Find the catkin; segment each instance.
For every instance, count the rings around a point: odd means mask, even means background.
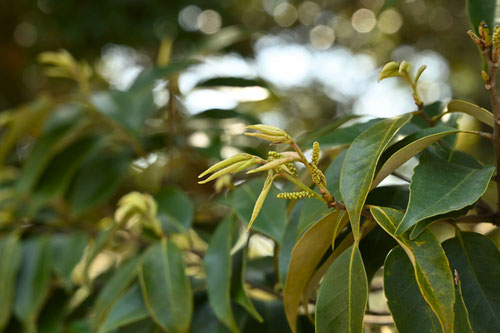
[[[277,198],[282,199],[291,199],[291,200],[295,199],[310,198],[314,196],[314,194],[310,192],[306,191],[301,191],[299,192],[286,192],[277,194]]]

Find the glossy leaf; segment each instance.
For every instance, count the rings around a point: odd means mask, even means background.
[[[139,270],[139,276],[144,300],[150,314],[156,323],[163,329],[169,332],[177,332],[181,333],[188,332],[193,310],[193,295],[189,281],[185,271],[185,265],[183,260],[182,253],[173,242],[168,242],[164,239],[149,247],[144,254]]]
[[[466,305],[469,312],[469,316],[472,327],[475,332],[496,332],[500,326],[500,302],[498,281],[500,281],[500,253],[492,241],[485,236],[476,233],[468,232],[462,232],[458,230],[455,238],[449,239],[443,243],[443,247],[450,261],[451,268],[457,271],[462,285],[463,297]]]
[[[56,274],[60,276],[63,280],[66,288],[69,289],[72,287],[72,283],[71,276],[74,268],[82,258],[88,239],[87,235],[83,233],[75,232],[70,234],[56,234],[52,236],[50,241],[51,245],[52,265]]]
[[[456,219],[467,214],[469,210],[473,208],[473,205],[471,205],[457,211],[453,211],[448,213],[435,216],[425,219],[415,225],[411,230],[410,239],[415,239],[419,235],[429,226],[435,222],[448,219]]]
[[[495,168],[492,166],[487,166],[483,168],[472,168],[448,162],[432,152],[428,150],[421,154],[418,166],[414,169],[414,173],[410,187],[410,196],[409,203],[404,218],[398,226],[396,233],[401,234],[417,223],[427,218],[453,211],[459,210],[476,202],[483,194],[486,190]]]
[[[394,209],[383,207],[371,207],[370,212],[380,226],[395,238],[407,253],[414,266],[416,278],[422,294],[437,316],[445,333],[452,332],[454,325],[454,313],[453,309],[455,301],[455,293],[453,277],[449,265],[448,260],[440,244],[430,231],[426,230],[413,240],[408,239],[408,234],[395,236],[396,227],[400,222],[403,217],[403,213]]]
[[[123,263],[120,266],[113,274],[99,294],[96,300],[93,308],[94,316],[92,323],[93,327],[95,330],[102,325],[103,321],[107,318],[109,312],[115,304],[123,295],[135,279],[138,271],[139,257],[135,257]]]
[[[342,166],[346,156],[347,150],[344,150],[336,157],[330,165],[325,171],[325,176],[327,179],[327,187],[330,192],[335,198],[338,201],[342,202],[342,197],[340,191],[340,178]]]
[[[286,225],[286,200],[276,199],[276,195],[280,192],[272,186],[258,216],[252,226],[253,229],[273,239],[278,242],[282,239]],[[250,221],[256,200],[263,188],[264,179],[256,179],[238,186],[233,192],[230,198],[231,204],[235,209],[240,220],[246,223]]]
[[[482,20],[485,20],[489,27],[493,27],[495,22],[494,23],[496,8],[496,0],[483,0],[479,1],[475,0],[467,0],[467,13],[472,27],[477,34],[478,32],[478,28]]]
[[[231,277],[232,263],[230,254],[236,225],[233,217],[228,217],[218,226],[210,241],[209,246],[205,255],[204,264],[206,275],[207,292],[210,304],[217,318],[229,328],[233,332],[240,332],[235,321],[231,305],[231,283],[230,285]]]
[[[6,326],[9,320],[14,299],[13,300],[16,282],[16,278],[22,259],[22,247],[19,238],[19,234],[15,233],[12,233],[0,239],[0,281],[2,281],[2,286],[0,289],[0,309],[3,309],[0,312],[0,332]]]
[[[179,188],[173,186],[169,186],[162,189],[159,193],[155,195],[155,199],[158,205],[158,215],[166,224],[166,230],[171,231],[184,232],[190,229],[194,218],[194,206],[190,198]]]
[[[312,274],[326,252],[331,246],[332,236],[339,213],[338,211],[334,211],[321,219],[305,232],[293,248],[287,277],[283,295],[286,316],[292,331],[296,332],[297,311],[299,306],[302,295]]]
[[[424,129],[406,137],[405,138],[390,146],[382,155],[377,174],[372,184],[372,188],[376,187],[379,183],[399,167],[426,148],[446,136],[452,134],[459,133],[458,129],[446,127],[433,127]]]
[[[51,265],[51,257],[48,239],[40,237],[29,239],[23,243],[23,256],[21,265],[17,279],[14,303],[14,312],[19,320],[22,322],[26,330],[31,331],[35,325],[36,320],[49,293]]]
[[[108,152],[100,155],[84,164],[77,174],[68,194],[68,200],[76,215],[78,215],[108,199],[114,192],[119,185],[126,172],[127,172],[131,161],[131,157],[128,151],[122,151],[120,152]]]
[[[138,283],[133,286],[118,300],[116,302],[110,310],[98,332],[103,333],[111,331],[115,329],[141,320],[149,316],[146,306],[145,306],[141,292],[140,286]]]
[[[370,190],[377,163],[382,153],[392,138],[401,127],[411,119],[411,115],[407,114],[396,118],[386,119],[378,122],[359,135],[353,142],[349,148],[342,166],[340,181],[340,191],[347,210],[348,211],[353,232],[355,239],[359,239],[359,229],[361,212],[367,196]]]
[[[487,125],[493,128],[494,124],[494,118],[492,113],[487,110],[476,105],[465,101],[459,100],[453,100],[448,103],[447,110],[448,113],[458,112],[465,113],[473,117]]]
[[[246,276],[247,254],[247,246],[233,255],[232,271],[231,288],[231,293],[234,300],[240,305],[255,319],[260,322],[263,321],[262,317],[257,311],[248,294],[246,286]]]
[[[415,277],[415,273],[412,264],[404,250],[398,246],[391,250],[385,261],[384,268],[384,290],[388,305],[394,320],[396,327],[399,332],[429,332],[442,333],[439,321],[432,309],[427,303],[421,293]]]
[[[320,286],[316,306],[316,331],[319,333],[333,333],[337,332],[341,333],[352,332],[358,333],[363,332],[364,316],[368,298],[368,284],[363,262],[359,249],[355,245],[343,252],[328,270]]]

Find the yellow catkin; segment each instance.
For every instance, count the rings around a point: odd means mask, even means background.
[[[316,140],[313,145],[312,160],[312,162],[311,163],[317,166],[320,158],[320,146],[318,142]]]
[[[306,191],[301,191],[299,192],[289,192],[279,193],[277,196],[277,198],[281,199],[298,200],[296,199],[310,198],[314,196],[314,194],[310,192]]]
[[[286,163],[285,165],[288,170],[293,177],[298,178],[298,172],[293,162],[288,162],[290,163]]]
[[[495,26],[493,36],[493,45],[496,49],[499,48],[500,48],[500,28],[499,26]]]
[[[326,180],[326,178],[323,173],[316,165],[312,164],[310,164],[311,168],[311,176],[313,180],[316,184],[321,184],[325,186],[327,185]]]

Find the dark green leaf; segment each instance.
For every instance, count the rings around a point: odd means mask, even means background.
[[[193,296],[190,284],[187,276],[185,272],[185,266],[181,252],[173,242],[167,242],[164,238],[163,240],[149,247],[144,254],[139,276],[145,303],[151,316],[157,324],[167,331],[183,333],[188,332],[193,310]]]
[[[295,205],[287,223],[283,238],[279,250],[278,259],[278,263],[279,277],[281,285],[284,286],[288,272],[289,265],[293,248],[297,240],[297,231],[299,219],[301,212],[305,202],[304,200],[300,200]]]
[[[68,200],[76,215],[78,215],[108,199],[114,192],[119,185],[126,172],[128,171],[131,160],[130,152],[124,150],[120,152],[108,152],[97,157],[84,164],[77,174],[68,194]]]
[[[441,220],[450,219],[454,219],[458,218],[467,214],[469,210],[473,208],[473,204],[457,211],[453,211],[448,213],[435,216],[425,219],[414,226],[411,230],[410,239],[414,239],[420,235],[422,231],[432,224]]]
[[[23,257],[17,281],[14,302],[14,311],[17,317],[23,324],[26,330],[30,331],[34,328],[37,317],[49,293],[50,287],[51,255],[48,239],[40,237],[29,239],[23,243]]]
[[[143,300],[139,284],[138,283],[133,286],[114,304],[102,325],[98,331],[100,333],[105,333],[125,325],[136,322],[148,317],[148,313]]]
[[[194,118],[209,119],[223,119],[238,118],[246,120],[252,124],[260,123],[259,119],[249,114],[233,110],[221,109],[211,109],[199,113],[194,116]]]
[[[261,323],[263,319],[257,311],[248,294],[246,286],[246,276],[247,254],[247,246],[233,255],[233,261],[231,287],[231,293],[234,300],[245,309],[246,309],[251,316]]]
[[[367,234],[361,241],[359,247],[363,260],[368,281],[371,281],[376,272],[384,265],[384,261],[387,255],[392,248],[397,245],[396,241],[386,232],[381,227],[377,227]]]
[[[282,239],[286,225],[286,201],[275,198],[279,191],[275,188],[271,187],[259,215],[252,226],[253,229],[273,239],[278,242]],[[230,198],[232,205],[236,210],[236,213],[242,222],[249,223],[255,203],[263,187],[264,179],[255,179],[238,186],[233,192]]]
[[[410,200],[404,218],[398,226],[396,233],[401,234],[417,223],[427,218],[459,210],[476,202],[483,194],[486,190],[495,168],[492,166],[488,166],[478,169],[452,163],[445,160],[428,150],[421,154],[418,166],[414,169],[414,173],[410,187]]]
[[[72,143],[65,149],[54,157],[43,173],[34,191],[32,200],[35,202],[35,205],[40,205],[49,201],[54,197],[63,195],[67,189],[73,176],[83,161],[100,146],[101,140],[96,137],[86,137]]]
[[[229,328],[233,332],[240,332],[234,318],[231,306],[231,284],[230,286],[232,265],[230,253],[236,226],[234,219],[232,217],[228,217],[218,226],[210,241],[208,249],[205,255],[204,264],[206,275],[206,280],[208,296],[210,304],[217,318]]]
[[[197,84],[197,87],[219,87],[223,86],[236,87],[247,87],[256,86],[267,87],[266,83],[262,80],[258,79],[250,79],[239,77],[216,77],[218,78],[213,78],[202,81]]]
[[[396,227],[400,222],[403,216],[402,212],[390,208],[373,206],[370,210],[371,214],[382,228],[397,240],[407,253],[414,266],[416,278],[422,294],[437,316],[444,332],[452,332],[454,324],[454,313],[453,308],[455,300],[455,294],[453,278],[446,255],[440,244],[430,231],[425,230],[414,240],[410,240],[408,233],[397,236],[395,235]]]
[[[494,22],[496,10],[496,0],[480,0],[482,1],[474,0],[467,0],[467,13],[472,27],[477,34],[478,32],[478,28],[482,20],[485,20],[488,25],[493,29]]]
[[[339,154],[325,171],[325,176],[327,180],[327,186],[330,193],[334,196],[336,200],[342,202],[342,197],[340,191],[340,178],[342,166],[346,155],[346,149]]]
[[[395,118],[387,119],[378,122],[369,128],[354,140],[348,150],[342,167],[340,181],[340,191],[350,217],[354,238],[359,239],[359,229],[361,212],[373,180],[377,163],[386,146],[401,127],[411,119],[411,114],[406,114]]]
[[[390,251],[385,261],[384,268],[384,290],[388,305],[395,322],[396,327],[399,332],[429,332],[442,333],[439,321],[431,308],[427,303],[421,293],[415,277],[415,273],[412,264],[404,250],[399,246]]]
[[[463,294],[463,298],[469,312],[469,316],[472,327],[475,332],[497,332],[500,325],[500,292],[498,284],[500,280],[500,253],[491,240],[485,236],[476,233],[468,232],[461,232],[457,229],[457,236],[444,242],[443,246],[450,261],[451,268],[457,271],[462,285]]]
[[[455,293],[455,303],[454,307],[455,315],[455,328],[454,333],[468,333],[473,332],[471,324],[469,318],[469,314],[464,301],[460,281],[458,281],[458,285],[456,286]]]
[[[171,231],[184,232],[190,229],[193,221],[194,213],[194,206],[190,198],[179,188],[173,186],[169,186],[162,189],[159,193],[155,195],[155,199],[158,204],[158,216],[166,222],[167,231]]]
[[[2,286],[0,289],[0,314],[0,332],[7,324],[10,317],[12,306],[15,287],[16,278],[22,259],[22,248],[19,239],[19,234],[15,233],[11,233],[11,234],[0,239],[0,281],[2,281]]]
[[[137,276],[137,270],[139,262],[139,257],[135,257],[120,265],[120,266],[106,284],[99,294],[93,308],[94,316],[92,323],[94,330],[101,326],[103,322],[107,317],[110,310],[123,295]]]
[[[363,331],[364,317],[368,299],[368,286],[367,279],[362,258],[358,248],[354,245],[342,253],[339,257],[328,270],[320,286],[318,296],[316,307],[316,331],[319,333],[333,333],[337,332],[341,333],[352,332],[358,333]]]
[[[72,286],[72,282],[71,277],[73,270],[81,259],[87,244],[88,236],[83,233],[76,232],[69,234],[56,234],[51,237],[51,248],[53,269],[57,275],[58,275],[64,280],[65,286],[68,291]]]

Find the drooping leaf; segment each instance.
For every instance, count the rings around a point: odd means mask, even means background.
[[[110,311],[116,303],[124,294],[137,276],[138,266],[140,259],[139,257],[133,257],[121,265],[107,282],[106,284],[99,294],[93,307],[94,315],[92,322],[93,329],[96,330],[103,324],[103,322],[107,317]]]
[[[156,323],[163,329],[167,331],[183,333],[188,332],[191,320],[193,309],[193,295],[185,269],[182,253],[173,242],[168,242],[164,239],[148,248],[144,254],[139,270],[139,276],[144,300],[150,314]]]
[[[426,148],[446,136],[452,134],[460,132],[457,129],[445,127],[431,127],[419,131],[413,134],[408,136],[387,148],[387,150],[382,154],[376,176],[372,184],[372,188],[376,187],[379,183],[399,167]]]
[[[487,110],[476,105],[465,101],[459,100],[453,100],[448,103],[447,112],[450,113],[456,112],[465,113],[471,116],[489,126],[492,127],[494,126],[494,118],[492,113]]]
[[[15,233],[12,233],[0,239],[0,281],[2,281],[2,286],[0,289],[0,309],[3,309],[0,312],[0,332],[6,326],[9,320],[12,308],[17,273],[21,264],[22,256],[22,247],[19,238],[19,234]]]
[[[286,225],[286,201],[275,198],[279,191],[275,188],[271,187],[258,216],[252,226],[253,229],[273,239],[278,242],[282,239]],[[233,192],[230,198],[231,205],[235,208],[237,214],[240,220],[246,223],[250,221],[256,200],[263,188],[264,179],[256,179],[238,186]]]
[[[483,194],[486,190],[495,168],[492,166],[486,166],[483,168],[472,168],[450,162],[445,160],[429,150],[421,154],[418,166],[414,169],[414,173],[410,187],[410,200],[404,218],[398,226],[396,233],[401,234],[417,223],[427,218],[446,213],[459,210],[476,202]]]
[[[155,199],[158,204],[158,214],[161,220],[163,220],[166,224],[167,231],[171,231],[184,232],[190,229],[193,221],[194,213],[194,206],[190,198],[179,188],[173,186],[169,186],[162,189],[159,193],[155,195]]]
[[[231,285],[231,294],[234,300],[240,305],[255,319],[260,322],[263,320],[261,315],[257,311],[248,294],[246,286],[246,276],[247,254],[247,246],[233,255],[233,261]]]
[[[233,332],[240,332],[235,321],[231,305],[231,276],[232,264],[230,252],[236,225],[233,217],[228,217],[218,226],[210,241],[209,246],[205,255],[204,264],[206,275],[207,292],[210,304],[217,318],[229,328]]]
[[[399,332],[429,332],[442,333],[439,321],[432,309],[427,303],[421,293],[415,277],[415,272],[411,262],[403,249],[399,246],[392,249],[385,260],[384,269],[384,290],[387,301],[396,326]]]
[[[68,200],[76,215],[78,215],[95,206],[101,203],[114,193],[128,169],[131,161],[130,153],[125,150],[117,152],[109,152],[100,155],[84,164],[81,169],[77,173],[68,193]]]
[[[121,297],[113,305],[98,331],[100,333],[108,332],[118,328],[141,320],[148,317],[148,312],[143,300],[141,292],[140,285],[136,283]]]
[[[31,331],[34,327],[39,313],[49,293],[51,264],[51,257],[48,239],[41,237],[24,240],[23,247],[23,254],[22,261],[17,279],[14,303],[14,312],[17,317],[23,324],[26,330]]]
[[[396,118],[386,119],[378,122],[359,135],[353,142],[348,150],[342,167],[340,179],[340,191],[347,210],[348,211],[353,232],[355,239],[359,239],[359,229],[361,212],[367,196],[370,190],[377,163],[382,153],[392,138],[401,127],[411,119],[411,114],[407,114]]]
[[[500,290],[498,284],[500,280],[500,253],[492,241],[485,236],[475,233],[457,231],[456,237],[448,240],[443,243],[443,247],[450,261],[451,268],[457,271],[462,285],[463,297],[469,313],[470,322],[474,332],[496,332],[500,326]]]
[[[51,246],[52,264],[54,272],[63,279],[66,289],[70,289],[72,286],[71,276],[74,268],[82,258],[88,239],[87,235],[83,233],[76,232],[69,234],[56,234],[51,237]]]
[[[410,240],[408,233],[401,235],[395,235],[396,227],[400,222],[403,217],[403,213],[397,210],[389,208],[372,206],[370,212],[380,226],[387,232],[394,237],[407,253],[414,267],[416,279],[422,294],[427,302],[431,307],[438,318],[440,322],[443,332],[452,332],[454,325],[454,313],[453,309],[455,301],[455,292],[453,278],[449,265],[448,260],[440,244],[430,231],[426,230],[413,240]]]
[[[353,332],[363,332],[364,317],[368,299],[368,286],[367,279],[361,254],[356,245],[354,245],[345,251],[333,264],[327,272],[320,286],[318,296],[316,307],[316,330],[318,333]]]
[[[296,332],[297,311],[299,306],[302,295],[312,274],[326,252],[331,246],[332,236],[339,213],[338,211],[334,211],[321,219],[305,232],[293,248],[287,277],[283,295],[286,316],[293,333]]]

